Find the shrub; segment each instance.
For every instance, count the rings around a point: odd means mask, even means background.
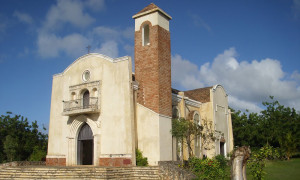
[[[136,149],[136,165],[139,166],[147,166],[148,164],[148,162],[147,157],[143,157],[142,152],[138,149]]]
[[[224,167],[222,167],[220,163],[216,158],[210,159],[209,158],[205,159],[201,159],[193,157],[194,158],[191,158],[189,162],[189,166],[192,172],[196,174],[199,179],[211,180],[216,179],[223,179],[228,178],[228,172],[227,174],[225,169],[226,165],[226,162]]]
[[[38,146],[34,146],[33,151],[34,152],[30,155],[29,160],[30,161],[43,161],[41,160],[45,159],[46,155],[46,151],[45,151]]]
[[[226,168],[228,164],[228,160],[222,155],[219,155],[215,156],[215,159],[220,163],[220,167],[224,169]]]
[[[266,174],[264,171],[264,170],[267,158],[268,159],[270,160],[279,158],[280,155],[279,155],[278,151],[268,144],[261,148],[257,151],[252,152],[251,156],[248,162],[249,168],[251,173],[253,177],[253,179],[261,180],[264,178],[264,174]]]

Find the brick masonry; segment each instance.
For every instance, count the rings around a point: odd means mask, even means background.
[[[132,166],[132,162],[131,159],[127,158],[99,158],[99,165],[101,166],[116,167],[121,167]]]
[[[172,106],[171,83],[171,61],[170,38],[170,32],[166,30],[158,25],[152,26],[149,21],[145,21],[141,26],[139,31],[135,31],[135,75],[136,79],[139,83],[138,97],[137,102],[152,110],[162,115],[171,116],[172,112]],[[142,29],[145,24],[149,24],[149,34],[150,44],[143,46],[142,43]]]
[[[66,158],[46,158],[46,165],[49,166],[66,166]]]

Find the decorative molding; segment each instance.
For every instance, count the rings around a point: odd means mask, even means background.
[[[141,13],[139,13],[131,17],[134,19],[135,19],[142,16],[152,13],[157,11],[161,13],[171,20],[173,18],[164,11],[158,7]]]
[[[46,158],[66,158],[66,155],[46,155]]]
[[[133,156],[130,154],[102,154],[98,157],[103,158],[118,158],[123,157],[130,158]]]
[[[213,92],[215,92],[217,87],[221,87],[223,90],[225,94],[225,97],[229,96],[228,95],[225,90],[223,86],[219,84],[217,84],[213,86],[212,91]]]
[[[188,97],[184,97],[185,103],[186,104],[191,106],[198,107],[199,108],[201,104],[201,102],[187,98]]]
[[[108,56],[102,54],[96,53],[88,53],[90,54],[86,54],[82,56],[77,59],[71,64],[61,73],[60,73],[53,75],[53,77],[58,76],[60,76],[67,72],[72,66],[78,62],[78,61],[83,60],[87,58],[92,56],[95,57],[99,57],[108,61],[112,63],[115,63],[127,60],[131,59],[130,58],[129,56],[125,56],[117,58],[112,58]]]
[[[183,97],[179,95],[175,94],[172,93],[172,102],[176,103],[176,104],[180,102],[181,101]]]
[[[100,122],[89,119],[87,116],[81,115],[77,117],[76,117],[69,126],[69,136],[66,138],[75,139],[76,139],[77,131],[78,133],[79,129],[85,121],[88,125],[89,125],[92,131],[94,136],[98,134],[99,134],[97,130],[100,126]]]
[[[72,91],[88,87],[93,87],[91,88],[96,87],[98,87],[101,83],[101,81],[93,81],[91,82],[87,82],[75,85],[69,86],[69,90]]]

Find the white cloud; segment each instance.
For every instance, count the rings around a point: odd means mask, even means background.
[[[82,55],[87,52],[86,51],[86,47],[90,42],[87,38],[81,35],[76,33],[68,35],[64,37],[59,37],[54,34],[51,34],[41,33],[38,38],[38,48],[39,46],[38,52],[41,57],[46,58],[57,57],[60,53],[64,53],[70,56],[75,57]]]
[[[82,1],[70,0],[58,0],[56,5],[52,6],[50,10],[49,10],[47,14],[46,19],[44,26],[42,30],[46,31],[51,30],[56,30],[57,28],[62,26],[66,24],[70,24],[75,26],[76,27],[84,28],[91,24],[95,19],[90,16],[89,14],[84,12],[84,5],[80,2]]]
[[[108,41],[101,44],[101,47],[97,49],[94,49],[93,52],[100,53],[108,56],[114,58],[118,57],[118,44],[114,41]]]
[[[104,9],[105,7],[105,1],[103,0],[85,0],[84,3],[86,6],[94,11],[99,11]]]
[[[120,29],[103,26],[98,26],[93,29],[92,34],[96,36],[96,38],[98,37],[102,38],[106,40],[111,40],[120,41],[124,39],[134,40],[134,28],[132,27],[128,27],[123,30],[124,29]]]
[[[110,40],[114,39],[112,40],[117,40],[119,39],[121,34],[120,33],[120,32],[115,29],[108,27],[103,26],[99,26],[94,28],[92,33],[97,37],[95,38],[100,37],[106,40],[107,40],[111,39]]]
[[[196,14],[191,14],[191,13],[189,14],[192,19],[195,26],[197,27],[206,29],[208,32],[211,32],[211,28],[200,16]]]
[[[184,59],[179,55],[176,54],[175,56],[172,56],[172,62],[171,66],[172,70],[172,77],[173,83],[176,87],[177,85],[181,86],[186,89],[192,89],[196,88],[201,87],[204,85],[201,81],[198,80],[198,69],[197,65],[194,64],[189,61]]]
[[[88,14],[86,10],[89,8],[95,11],[99,11],[105,9],[105,4],[104,0],[88,0],[84,1],[70,0],[57,0],[57,4],[56,4],[50,8],[46,16],[45,22],[39,30],[37,39],[38,53],[42,58],[53,58],[63,54],[73,57],[87,53],[86,48],[89,44],[92,47],[91,52],[97,52],[114,58],[119,56],[119,47],[123,48],[127,53],[131,53],[133,48],[126,41],[134,39],[134,31],[133,27],[129,27],[122,29],[103,26],[93,27],[92,23],[95,19]],[[75,26],[71,28],[73,32],[69,34],[59,35],[59,28],[62,29],[69,25]],[[81,29],[90,26],[89,30]]]
[[[254,111],[259,110],[259,104],[267,99],[271,95],[287,105],[293,104],[298,109],[300,109],[300,104],[297,100],[300,96],[299,84],[294,80],[285,80],[293,78],[288,76],[283,72],[280,61],[268,58],[259,61],[255,60],[250,62],[244,61],[238,61],[237,57],[237,53],[234,48],[230,48],[217,56],[212,63],[206,63],[199,68],[198,66],[187,60],[183,60],[179,55],[172,57],[172,74],[173,84],[178,85],[183,88],[187,89],[191,89],[218,84],[223,85],[229,95],[229,99],[233,108],[245,108]],[[296,72],[293,77],[299,77]]]
[[[233,107],[235,109],[246,110],[246,109],[250,111],[251,112],[256,112],[258,113],[263,109],[261,108],[255,103],[247,101],[244,100],[236,97],[232,95],[228,97],[228,99],[230,107]]]
[[[17,18],[20,22],[27,24],[33,24],[33,20],[31,16],[29,14],[18,12],[20,11],[15,11],[13,14],[13,16]]]
[[[298,71],[294,71],[292,75],[291,74],[291,78],[299,82],[300,84],[300,73]]]

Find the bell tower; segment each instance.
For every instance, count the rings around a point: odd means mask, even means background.
[[[135,78],[139,83],[139,88],[137,98],[138,103],[148,108],[161,115],[171,117],[172,113],[171,76],[171,54],[170,43],[169,20],[171,20],[171,16],[170,16],[156,5],[152,3],[146,7],[135,15],[133,17],[135,20]]]

